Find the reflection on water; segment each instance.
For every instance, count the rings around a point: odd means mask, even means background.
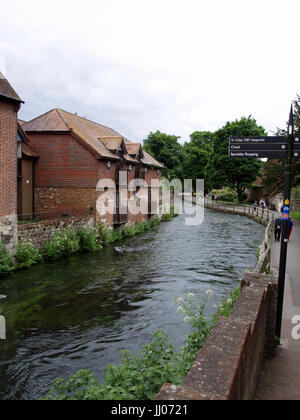
[[[7,323],[7,341],[0,341],[0,399],[35,399],[45,394],[56,377],[67,377],[79,369],[88,368],[101,380],[107,363],[118,363],[121,350],[128,349],[137,352],[142,345],[149,342],[153,333],[158,329],[167,332],[176,346],[182,345],[190,329],[176,312],[177,305],[175,299],[188,291],[199,292],[209,289],[214,291],[214,304],[224,299],[232,288],[237,286],[239,279],[245,270],[255,265],[256,252],[264,231],[263,227],[244,217],[215,213],[206,209],[204,225],[198,226],[186,226],[182,215],[170,222],[161,224],[146,234],[129,239],[95,253],[76,256],[55,263],[45,264],[15,274],[1,281],[0,292],[8,296],[6,300],[0,302],[0,314],[5,316]]]

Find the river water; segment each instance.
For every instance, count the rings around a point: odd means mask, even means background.
[[[218,213],[205,209],[205,220],[201,226],[186,226],[184,214],[156,227],[147,233],[104,248],[98,252],[75,256],[56,262],[37,266],[0,280],[0,294],[7,295],[7,299],[0,301],[0,315],[5,316],[7,324],[7,340],[0,341],[0,399],[36,399],[46,394],[56,377],[67,377],[80,369],[90,369],[101,382],[106,365],[120,362],[120,352],[125,348],[137,353],[143,344],[149,343],[154,332],[159,329],[168,333],[175,347],[182,344],[190,330],[178,312],[176,299],[188,292],[204,293],[208,288],[215,293],[207,311],[212,313],[214,304],[220,303],[238,284],[239,279],[246,270],[255,266],[257,249],[261,242],[264,230],[262,226],[245,217]]]

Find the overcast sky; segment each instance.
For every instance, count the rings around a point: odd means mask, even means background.
[[[0,4],[0,69],[5,58],[7,77],[25,103],[19,117],[27,121],[57,106],[113,128],[132,141],[142,141],[150,131],[160,131],[181,136],[181,142],[189,140],[189,135],[196,130],[216,130],[228,121],[251,115],[270,132],[284,126],[288,118],[290,103],[300,92],[299,15],[300,17],[300,0],[180,0],[58,0],[45,1],[37,0],[2,0]]]

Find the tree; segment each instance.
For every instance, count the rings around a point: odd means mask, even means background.
[[[263,173],[263,182],[267,193],[272,196],[279,193],[284,191],[285,173],[285,160],[269,160],[264,164]],[[295,135],[300,135],[300,96],[297,94],[297,99],[293,101],[294,109],[294,113]],[[294,160],[293,165],[293,187],[299,185],[300,181],[300,164],[299,160]],[[287,136],[287,130],[283,129],[277,128],[275,135],[280,136]]]
[[[158,161],[164,165],[163,175],[170,180],[176,178],[183,179],[182,161],[183,161],[182,149],[182,145],[177,141],[181,138],[174,135],[170,135],[156,131],[154,134],[152,131],[144,141],[144,149],[150,154]]]
[[[214,133],[213,151],[210,171],[213,188],[231,187],[238,195],[239,202],[242,202],[242,196],[246,188],[249,188],[259,175],[262,164],[259,159],[233,158],[228,158],[229,142],[229,138],[232,136],[265,136],[266,133],[263,127],[258,125],[255,119],[250,116],[248,118],[244,117],[233,122],[227,122],[225,126]]]
[[[183,171],[185,179],[192,179],[195,187],[195,181],[198,179],[205,179],[205,183],[206,189],[209,188],[208,181],[208,172],[209,164],[212,152],[213,138],[213,133],[209,132],[203,132],[197,131],[192,133],[190,137],[191,141],[184,144],[183,149]]]

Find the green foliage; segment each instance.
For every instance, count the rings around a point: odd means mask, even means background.
[[[212,154],[213,140],[214,134],[210,132],[203,132],[197,131],[192,133],[190,137],[190,142],[186,142],[183,147],[183,170],[185,179],[192,179],[194,182],[194,190],[196,186],[195,181],[198,179],[205,179],[206,188],[210,189],[210,180],[209,167]]]
[[[14,267],[14,262],[13,258],[9,255],[5,246],[3,245],[5,244],[0,243],[0,276],[2,276],[6,275],[10,273],[14,270],[15,266]]]
[[[300,221],[300,211],[296,212],[291,212],[291,215],[292,219],[295,219]]]
[[[180,137],[174,135],[170,135],[156,131],[154,134],[152,131],[144,141],[144,149],[153,156],[156,160],[164,165],[163,175],[168,179],[171,180],[175,178],[183,179],[182,160],[182,145],[178,141]]]
[[[149,220],[150,228],[152,228],[160,224],[161,222],[160,218],[157,216],[155,216]]]
[[[33,244],[30,242],[19,242],[17,246],[17,248],[16,252],[14,256],[16,261],[16,268],[19,269],[28,268],[42,261],[42,256],[37,248],[35,248]]]
[[[80,249],[80,239],[76,236],[76,232],[72,229],[65,229],[55,233],[52,238],[49,242],[45,243],[42,253],[43,257],[47,260],[52,260],[52,261],[77,253]]]
[[[102,246],[99,233],[96,228],[83,228],[78,231],[78,235],[80,240],[80,249],[83,251],[93,252],[98,250],[103,247]]]
[[[237,193],[233,190],[227,187],[226,189],[226,187],[219,190],[214,189],[211,192],[212,195],[218,195],[218,200],[220,201],[234,203],[238,202],[238,198]]]
[[[174,206],[170,206],[170,210],[169,213],[165,213],[162,215],[162,219],[161,219],[163,222],[170,221],[175,217],[178,216],[178,211]]]
[[[237,193],[239,201],[240,203],[242,200],[242,194],[248,186],[249,188],[254,180],[255,181],[260,174],[261,162],[259,159],[247,159],[229,158],[228,155],[229,137],[234,136],[260,136],[267,135],[263,127],[257,125],[257,121],[250,116],[247,118],[242,118],[233,122],[227,122],[225,126],[214,133],[213,153],[210,170],[213,187],[216,188],[229,187]]]
[[[230,298],[227,299],[222,302],[219,306],[217,312],[213,317],[215,323],[220,317],[229,317],[231,314],[235,304],[239,297],[241,293],[241,288],[239,287],[235,289],[230,293]]]

